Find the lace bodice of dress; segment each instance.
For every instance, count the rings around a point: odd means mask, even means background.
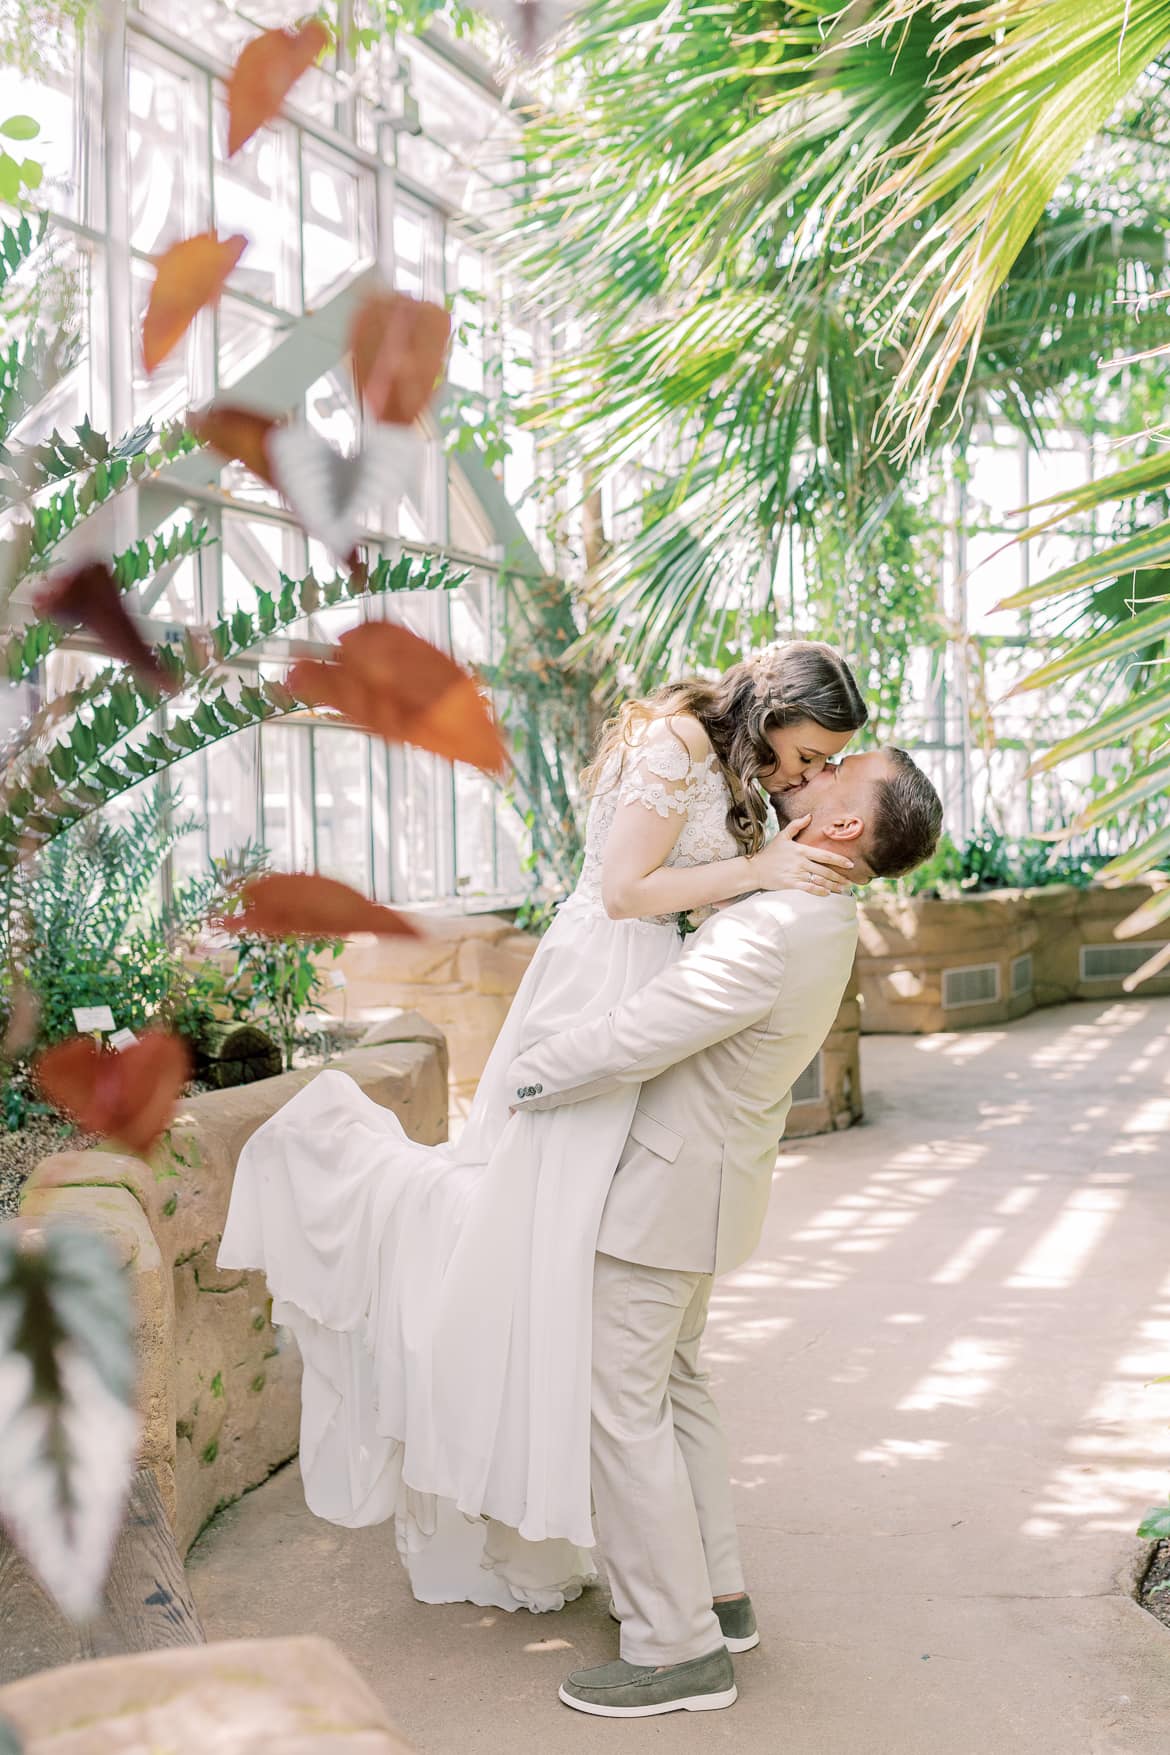
[[[664,863],[669,866],[695,866],[735,856],[740,851],[725,822],[732,801],[714,754],[697,761],[663,721],[652,721],[640,742],[611,756],[601,774],[588,814],[584,863],[572,899],[575,913],[584,908],[604,914],[601,890],[602,862],[605,847],[619,809],[632,802],[665,817],[673,813],[686,816],[677,841]],[[657,917],[655,924],[674,924],[674,916]]]

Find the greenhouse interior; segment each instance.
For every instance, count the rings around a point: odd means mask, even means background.
[[[1147,0],[328,0],[314,12],[249,0],[0,0],[0,612],[3,618],[0,1040],[0,1753],[560,1754],[590,1735],[579,1717],[653,1718],[792,1754],[1165,1755],[1170,1733],[1170,1041],[1170,15]]]

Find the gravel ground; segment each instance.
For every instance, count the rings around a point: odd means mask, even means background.
[[[33,1118],[17,1132],[0,1132],[0,1218],[11,1216],[17,1211],[20,1190],[27,1176],[39,1161],[57,1151],[68,1149],[85,1149],[96,1143],[95,1137],[78,1131],[68,1121],[52,1116]]]
[[[0,1220],[16,1214],[23,1183],[37,1163],[54,1152],[69,1149],[83,1150],[98,1143],[96,1137],[76,1130],[65,1118],[36,1116],[15,1132],[0,1132]],[[335,1055],[355,1045],[365,1032],[367,1025],[329,1020],[325,1027],[305,1039],[294,1055],[296,1066],[324,1064]],[[184,1094],[188,1097],[198,1095],[214,1087],[194,1081]]]
[[[1150,1565],[1142,1582],[1139,1599],[1145,1608],[1166,1626],[1170,1628],[1170,1541],[1161,1541],[1154,1550]]]

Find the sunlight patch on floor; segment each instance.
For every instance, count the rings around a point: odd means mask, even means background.
[[[964,1336],[955,1339],[910,1393],[895,1404],[895,1412],[934,1412],[947,1407],[973,1408],[992,1387],[996,1376],[1012,1363],[1018,1353],[1019,1342],[991,1341],[984,1337]]]
[[[1054,1290],[1068,1287],[1084,1270],[1089,1258],[1124,1203],[1121,1192],[1105,1188],[1087,1187],[1072,1192],[1054,1221],[1028,1252],[1014,1273],[1003,1282],[1011,1289]]]

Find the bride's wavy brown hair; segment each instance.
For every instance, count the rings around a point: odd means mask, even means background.
[[[849,665],[832,647],[820,642],[794,641],[766,650],[732,666],[713,682],[694,676],[663,686],[646,696],[626,702],[602,730],[596,755],[582,776],[583,786],[592,795],[615,751],[624,755],[634,742],[637,729],[653,719],[686,713],[703,725],[733,798],[726,823],[739,848],[751,854],[763,847],[770,806],[758,778],[775,766],[775,755],[764,734],[807,719],[832,732],[854,732],[865,724],[869,715]]]

